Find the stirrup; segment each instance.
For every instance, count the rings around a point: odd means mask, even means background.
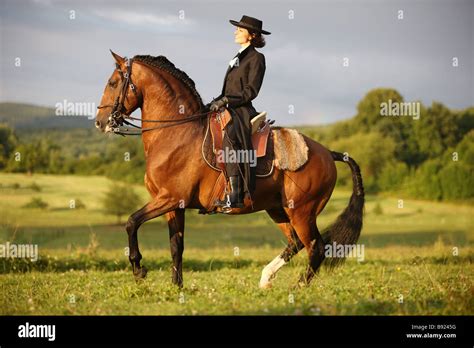
[[[227,213],[231,211],[232,211],[231,203],[229,194],[226,194],[226,200],[221,201],[220,199],[216,200],[214,205],[219,208],[222,208],[222,212]]]
[[[233,208],[242,208],[245,206],[242,202],[240,203],[236,203],[232,204],[232,202],[230,200],[230,195],[228,194],[226,194],[227,199],[225,201],[217,200],[216,199],[215,206],[221,208],[223,213],[229,213],[231,212]]]

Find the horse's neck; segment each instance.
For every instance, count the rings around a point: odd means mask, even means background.
[[[181,119],[200,113],[200,103],[193,94],[182,82],[177,80],[168,73],[148,68],[147,71],[142,70],[139,76],[141,81],[141,92],[143,97],[142,110],[142,124],[143,128],[151,128],[167,125],[170,123],[165,123],[145,122],[148,120]],[[188,147],[194,149],[203,140],[205,128],[206,120],[196,120],[188,122],[145,132],[142,136],[146,153],[150,144],[156,144],[163,151],[175,151],[176,148],[183,150]]]

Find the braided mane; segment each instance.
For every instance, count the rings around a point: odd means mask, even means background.
[[[136,55],[132,59],[146,64],[166,71],[179,80],[189,88],[198,101],[202,109],[203,106],[202,98],[196,89],[194,81],[183,71],[175,67],[175,65],[171,62],[164,56]]]

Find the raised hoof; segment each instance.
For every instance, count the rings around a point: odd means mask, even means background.
[[[274,275],[272,276],[270,276],[263,271],[262,274],[259,284],[259,288],[262,289],[268,289],[272,288],[272,284],[271,281],[274,277]]]
[[[134,275],[135,279],[137,282],[146,278],[147,272],[147,271],[146,267],[142,267],[138,269],[137,268],[134,272]]]

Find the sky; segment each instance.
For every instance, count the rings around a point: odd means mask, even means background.
[[[355,116],[358,101],[371,89],[381,87],[396,88],[407,101],[421,101],[427,106],[436,100],[456,110],[474,105],[474,0],[468,0],[372,0],[350,1],[346,0],[304,1],[180,1],[116,0],[112,1],[18,0],[0,0],[0,101],[11,101],[51,106],[64,101],[94,103],[98,105],[106,82],[115,67],[109,49],[129,57],[139,54],[163,55],[192,78],[205,103],[220,94],[227,64],[240,48],[234,41],[234,28],[228,19],[239,20],[243,14],[262,19],[264,28],[273,34],[266,36],[267,46],[258,50],[266,56],[266,73],[260,93],[253,103],[258,111],[265,111],[281,125],[326,124]],[[453,57],[458,60],[458,67],[453,67]]]

